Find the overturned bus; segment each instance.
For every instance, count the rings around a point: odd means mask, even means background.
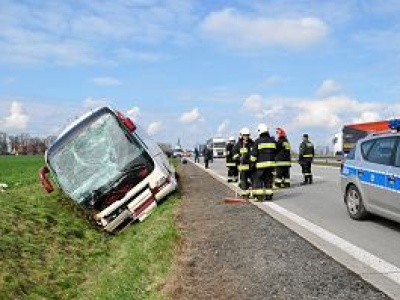
[[[108,232],[115,232],[131,222],[138,220],[142,221],[157,206],[157,202],[162,199],[177,188],[177,182],[174,169],[159,146],[128,118],[111,108],[107,107],[102,107],[84,115],[63,131],[57,139],[45,153],[46,165],[39,172],[41,183],[47,192],[53,191],[53,186],[46,174],[51,173],[52,177],[60,189],[73,201],[83,208],[91,220]]]

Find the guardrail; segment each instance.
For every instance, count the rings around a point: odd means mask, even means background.
[[[315,156],[313,162],[319,164],[335,165],[340,166],[343,162],[344,161],[344,157],[342,156],[320,156]],[[298,157],[292,157],[292,162],[298,162]]]

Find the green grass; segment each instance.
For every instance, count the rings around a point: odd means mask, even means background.
[[[7,183],[10,187],[4,192],[0,192],[0,299],[13,299],[157,299],[161,297],[157,289],[164,279],[170,266],[179,233],[174,224],[175,211],[179,205],[179,194],[173,195],[154,212],[145,222],[128,227],[125,231],[112,238],[89,225],[79,209],[74,206],[58,191],[47,195],[38,182],[38,169],[44,164],[42,156],[0,156],[0,183]]]

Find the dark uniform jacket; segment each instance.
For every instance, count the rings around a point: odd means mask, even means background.
[[[209,161],[213,159],[213,153],[211,149],[205,148],[204,151],[204,160],[208,160]]]
[[[236,164],[233,158],[234,154],[234,150],[235,144],[236,143],[228,142],[226,146],[226,162],[227,166],[236,166]]]
[[[238,166],[238,170],[241,171],[245,171],[250,170],[250,154],[252,147],[253,143],[254,143],[252,139],[248,139],[246,143],[247,144],[244,144],[244,140],[240,139],[235,145],[233,150],[234,154],[233,159],[239,164]]]
[[[276,156],[275,158],[277,167],[282,166],[291,166],[291,148],[289,143],[286,137],[281,137],[277,139],[276,148]]]
[[[307,140],[308,141],[304,141],[300,144],[299,157],[299,161],[302,162],[311,162],[313,161],[314,153],[314,146],[311,142]]]
[[[276,140],[267,133],[264,134],[260,135],[260,137],[254,142],[251,154],[251,162],[255,163],[256,170],[257,169],[271,168],[275,167],[276,149]]]

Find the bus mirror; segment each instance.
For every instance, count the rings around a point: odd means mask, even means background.
[[[47,173],[49,173],[49,170],[47,166],[45,166],[41,168],[39,172],[39,177],[42,185],[45,190],[49,193],[50,193],[53,191],[53,187],[50,181],[47,177]]]

